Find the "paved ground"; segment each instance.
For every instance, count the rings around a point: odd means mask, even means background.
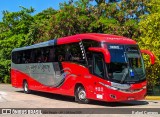
[[[18,89],[14,88],[10,85],[0,84],[0,108],[36,108],[34,109],[41,108],[88,108],[93,109],[91,108],[109,109],[116,110],[112,113],[117,113],[121,111],[121,108],[125,108],[122,111],[129,109],[145,108],[145,109],[150,108],[159,108],[160,110],[160,101],[150,101],[146,100],[140,101],[124,102],[120,103],[110,103],[95,101],[93,101],[89,104],[79,104],[74,101],[74,98],[70,97],[63,96],[54,94],[38,92],[34,92],[31,94],[24,94],[22,90],[23,89]],[[97,114],[99,115],[91,114],[76,114],[78,116],[90,117],[93,116],[97,117],[98,116],[106,116],[106,114]],[[138,117],[146,116],[150,117],[151,116],[157,117],[160,115],[149,115],[143,114],[143,115],[139,113],[138,115],[129,115]],[[75,114],[66,114],[67,115],[59,114],[55,114],[55,115],[60,117],[63,116],[75,116]],[[124,116],[128,116],[127,114],[123,115],[123,114],[118,115],[118,114],[111,114],[108,116],[114,116],[112,117],[119,116],[117,117]],[[44,115],[31,115],[34,116],[42,117],[45,116],[51,116],[48,114]],[[7,117],[10,115],[0,115],[1,116]],[[13,116],[18,117],[22,115],[12,115]],[[29,115],[24,115],[23,116],[27,116]]]

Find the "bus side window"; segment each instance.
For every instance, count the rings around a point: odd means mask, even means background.
[[[92,71],[92,60],[93,62],[92,57],[93,53],[87,49],[90,47],[100,47],[100,42],[88,39],[84,39],[82,42],[84,47],[87,59],[89,68],[91,73]]]
[[[30,61],[30,63],[35,63],[35,49],[33,49],[32,51],[31,49]]]
[[[16,64],[18,64],[18,60],[19,60],[18,56],[18,52],[12,52],[12,62]]]
[[[59,55],[58,58],[59,63],[60,62],[64,61],[64,59],[62,55]]]
[[[70,46],[68,45],[66,45],[65,54],[65,61],[72,61],[72,55],[70,51]]]
[[[25,61],[25,55],[24,51],[22,51],[21,56],[21,60],[20,64],[23,64]]]
[[[87,52],[86,53],[87,58],[88,62],[88,66],[90,73],[93,73],[92,68],[93,70],[93,53],[89,51]]]
[[[73,43],[69,45],[70,47],[70,61],[78,63],[84,65],[85,63],[85,59],[83,58],[81,49],[79,43]]]
[[[16,56],[17,60],[16,61],[17,64],[21,64],[22,62],[22,52],[18,51],[16,53],[17,58]]]
[[[103,55],[101,54],[94,54],[93,57],[94,63],[93,61],[94,65],[93,73],[98,76],[102,78],[104,78],[104,68],[105,70],[104,65]]]
[[[37,63],[44,63],[46,58],[45,55],[45,48],[38,48],[37,51],[37,61],[36,59]]]
[[[40,62],[45,62],[46,59],[45,52],[44,48],[41,49]]]
[[[30,58],[31,54],[31,50],[26,50],[25,52],[26,56],[25,59],[25,63],[30,63],[31,62]]]
[[[39,48],[36,48],[35,50],[35,54],[36,58],[35,59],[35,63],[40,63],[41,61],[41,52]]]
[[[59,45],[55,46],[55,62],[61,62],[65,60],[65,45]]]
[[[48,54],[48,60],[46,61],[50,62],[54,62],[55,60],[55,50],[52,46],[52,48],[49,48],[49,54],[48,52],[49,56]]]

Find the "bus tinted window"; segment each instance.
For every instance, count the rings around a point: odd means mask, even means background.
[[[57,45],[55,48],[55,62],[60,62],[65,61],[65,45]]]
[[[82,55],[82,52],[80,48],[79,43],[74,43],[70,44],[60,45],[56,46],[55,57],[56,55],[56,62],[60,62],[64,61],[73,62],[80,64],[85,64],[85,59]]]
[[[40,63],[49,62],[53,62],[55,61],[54,50],[53,46],[49,46],[49,47],[38,48],[25,50],[21,51],[12,52],[12,62],[16,64],[20,64],[31,63]]]
[[[96,54],[96,52],[93,56],[95,57],[93,57],[94,59],[94,69],[93,73],[98,76],[102,78],[106,77],[104,75],[104,68],[105,70],[104,65],[103,55],[101,54]]]
[[[18,53],[14,52],[12,54],[12,62],[14,63],[18,63],[18,61],[17,58],[18,60],[17,54]]]
[[[12,52],[12,62],[16,64],[21,64],[22,62],[22,51],[20,52]]]
[[[34,62],[39,63],[43,63],[48,61],[49,54],[48,49],[50,48],[46,47],[44,48],[39,48],[32,52],[34,52],[35,53],[36,59]]]
[[[46,52],[48,59],[47,57],[47,62],[54,62],[55,60],[55,48],[54,47],[50,47],[49,49],[48,47],[47,54]]]
[[[100,42],[99,42],[92,40],[87,40],[89,39],[81,41],[83,42],[83,44],[85,51],[88,63],[88,65],[91,65],[93,60],[92,59],[92,52],[87,49],[90,47],[100,47]]]
[[[79,43],[72,43],[74,44],[70,44],[68,45],[66,50],[69,52],[66,52],[66,56],[67,60],[69,60],[73,62],[75,62],[81,64],[85,64],[85,59],[81,50]]]
[[[23,51],[22,54],[22,63],[30,63],[30,58],[31,50],[26,50],[28,51]]]
[[[85,63],[84,52],[82,55],[81,47],[80,49],[79,43],[70,43],[72,44],[58,45],[54,47],[52,46],[40,48],[30,49],[21,51],[17,51],[12,53],[12,62],[18,64],[36,63],[55,62],[61,62],[65,61],[72,62],[84,65]]]
[[[82,43],[83,41],[83,46],[84,46],[87,58],[88,59],[92,58],[91,57],[91,51],[88,50],[89,47],[100,47],[100,42],[95,41],[91,40],[83,40]]]

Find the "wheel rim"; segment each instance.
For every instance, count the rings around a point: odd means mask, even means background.
[[[25,83],[24,88],[25,92],[29,91],[28,90],[28,86],[27,83]]]
[[[82,100],[86,99],[86,92],[83,90],[81,90],[78,94],[79,99]]]

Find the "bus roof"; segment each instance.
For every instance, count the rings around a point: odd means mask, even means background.
[[[79,42],[81,40],[85,40],[89,39],[94,40],[100,42],[104,42],[114,44],[136,44],[136,41],[133,40],[122,36],[112,35],[108,34],[92,33],[88,33],[84,34],[78,34],[71,36],[64,37],[56,39],[51,40],[44,42],[36,44],[33,45],[20,48],[13,49],[13,51],[18,51],[23,50],[36,48],[49,46],[56,45],[66,44],[68,43]]]
[[[77,42],[81,40],[88,39],[90,39],[101,42],[105,42],[115,44],[136,44],[136,41],[133,40],[122,36],[113,35],[109,34],[93,33],[87,33],[85,34],[78,34],[71,36],[69,36],[61,38],[58,39],[57,44],[63,44],[68,43]]]
[[[50,46],[55,45],[55,42],[57,41],[53,40],[49,40],[49,41],[38,43],[30,46],[20,47],[22,48],[17,48],[13,49],[13,51],[17,51],[30,49],[42,47]]]

